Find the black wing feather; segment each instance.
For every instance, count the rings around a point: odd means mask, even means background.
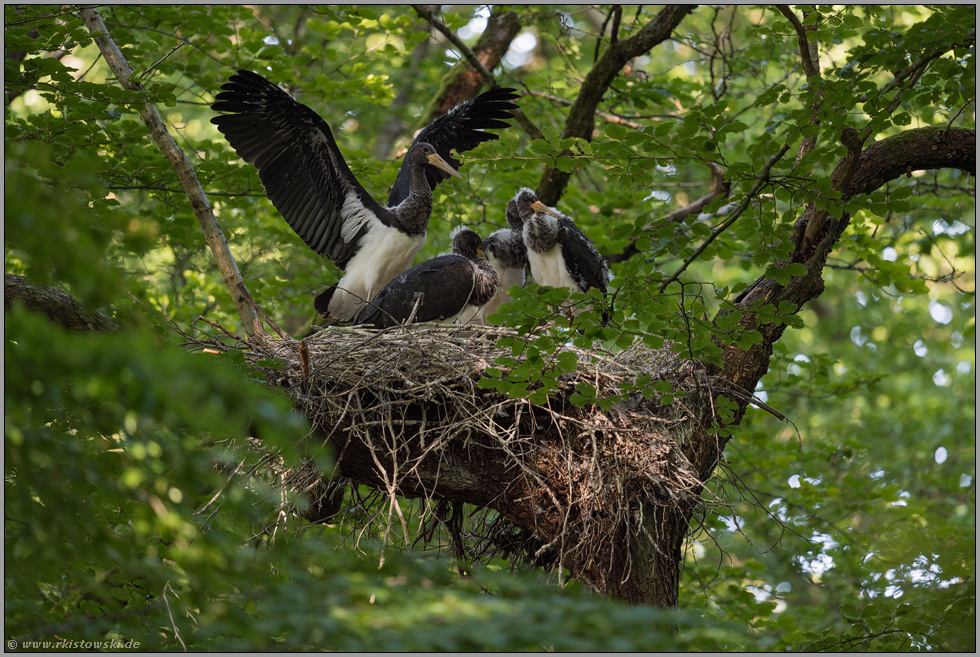
[[[418,134],[412,145],[421,142],[429,143],[446,162],[458,170],[460,161],[452,157],[452,150],[460,153],[473,149],[482,142],[500,138],[496,134],[483,131],[508,127],[508,121],[514,117],[510,111],[519,107],[511,101],[519,97],[514,88],[495,88],[461,104],[431,122]],[[402,163],[388,198],[387,207],[394,207],[408,197],[411,174],[406,158]],[[451,176],[431,166],[426,168],[426,175],[430,188],[434,190],[437,185]]]
[[[611,275],[608,266],[591,242],[577,226],[570,219],[562,218],[559,222],[559,230],[557,238],[567,268],[572,277],[584,292],[595,287],[605,294]]]
[[[344,219],[341,212],[346,199],[353,193],[368,211],[387,224],[389,211],[381,207],[362,187],[348,167],[326,123],[318,114],[260,75],[246,70],[239,70],[223,86],[211,108],[222,114],[211,119],[242,159],[255,165],[270,200],[292,228],[315,253],[327,256],[342,268],[354,254],[359,239],[366,229],[366,225],[346,243],[341,236]]]

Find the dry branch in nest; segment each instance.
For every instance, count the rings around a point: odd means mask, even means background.
[[[608,590],[610,577],[628,578],[630,569],[608,567],[628,554],[665,552],[660,540],[661,520],[680,510],[686,518],[699,502],[702,485],[685,455],[685,446],[710,423],[711,408],[705,375],[698,365],[680,359],[667,348],[655,352],[639,343],[620,353],[582,350],[567,344],[560,348],[577,353],[578,369],[560,376],[561,388],[542,405],[477,386],[489,367],[499,367],[496,359],[513,351],[495,346],[501,335],[516,336],[514,330],[494,327],[465,328],[421,324],[378,331],[332,326],[303,341],[282,341],[259,335],[249,341],[246,357],[270,384],[288,393],[322,438],[332,443],[342,477],[371,486],[390,496],[382,521],[385,540],[427,533],[434,514],[446,525],[460,555],[462,501],[480,509],[469,530],[470,557],[485,559],[498,555],[571,572],[602,592]],[[603,412],[597,404],[575,406],[568,400],[580,381],[595,387],[600,398],[620,393],[643,375],[671,383],[677,401],[665,406],[636,395]],[[313,471],[287,478],[310,492],[321,475]],[[420,518],[416,508],[403,499],[422,500]],[[322,508],[324,501],[313,498],[310,505]]]

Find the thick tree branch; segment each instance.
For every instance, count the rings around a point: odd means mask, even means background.
[[[446,37],[461,54],[469,68],[462,62],[458,63],[444,78],[440,89],[420,119],[419,126],[425,125],[438,116],[442,115],[454,106],[476,95],[482,82],[490,88],[496,88],[500,86],[491,72],[497,65],[522,27],[516,12],[492,13],[488,21],[487,27],[474,48],[470,49],[450,28],[436,18],[433,12],[423,5],[411,5],[418,15]],[[543,138],[542,132],[518,109],[514,111],[515,119],[532,139]]]
[[[629,60],[642,55],[668,38],[683,18],[694,9],[696,5],[670,5],[663,9],[635,35],[611,45],[587,75],[566,120],[563,138],[579,137],[591,142],[595,125],[596,110],[606,91]],[[556,206],[572,174],[549,168],[537,187],[537,196],[548,206]]]
[[[927,170],[949,168],[961,170],[976,176],[976,132],[972,129],[937,126],[909,130],[870,145],[861,154],[856,169],[847,184],[851,195],[868,194],[890,181],[917,170]]]
[[[151,138],[164,154],[176,171],[215,258],[247,334],[251,336],[262,330],[258,317],[237,286],[244,283],[224,235],[213,214],[212,208],[190,161],[171,136],[154,105],[147,99],[139,114],[149,130]],[[111,70],[124,88],[147,95],[145,88],[135,79],[133,70],[111,37],[96,8],[86,7],[80,10],[80,14]]]
[[[101,313],[87,311],[71,296],[53,287],[36,285],[23,276],[5,273],[4,308],[9,310],[16,301],[32,311],[43,313],[52,321],[59,324],[72,331],[116,332],[119,325],[110,317]]]
[[[807,231],[811,221],[820,211],[811,206],[797,219],[796,232],[798,236],[806,232],[808,239],[797,239],[789,261],[804,264],[807,270],[805,275],[794,277],[786,286],[761,276],[735,300],[735,307],[744,313],[738,325],[746,331],[758,331],[763,341],[746,350],[732,344],[724,345],[723,365],[711,370],[736,389],[750,394],[768,369],[773,346],[785,329],[785,324],[773,322],[759,323],[752,311],[754,306],[764,303],[778,308],[783,301],[793,304],[798,311],[806,303],[820,296],[824,289],[822,273],[830,253],[849,226],[849,215],[825,218],[816,230]],[[846,198],[871,193],[886,183],[919,169],[954,168],[976,175],[975,129],[952,128],[947,136],[945,125],[911,130],[879,141],[854,156],[850,153],[842,158],[832,178],[832,187]],[[689,456],[702,477],[709,477],[728,439],[720,438],[717,444],[700,444]],[[739,422],[748,404],[747,398],[735,397],[738,409],[733,423]]]

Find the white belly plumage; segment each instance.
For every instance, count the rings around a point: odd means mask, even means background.
[[[445,323],[462,325],[467,324],[474,320],[478,323],[484,323],[480,308],[474,305],[468,303],[460,312],[453,316],[442,321]]]
[[[488,252],[487,256],[498,275],[499,287],[494,296],[479,312],[477,319],[486,324],[486,318],[495,312],[504,303],[509,303],[514,299],[505,292],[513,286],[523,287],[525,283],[525,273],[523,269],[503,267],[499,260]]]
[[[331,316],[344,322],[355,319],[365,303],[371,299],[380,289],[394,278],[408,269],[425,242],[426,236],[424,232],[418,235],[408,235],[396,229],[385,226],[372,217],[370,229],[361,239],[357,253],[348,261],[344,275],[338,283],[336,291],[330,301],[329,310]]]
[[[498,279],[501,289],[505,291],[512,287],[523,287],[525,282],[525,274],[523,269],[511,268],[498,268],[496,263],[491,260],[498,274]],[[504,293],[505,301],[512,301],[511,297]]]
[[[528,259],[533,279],[539,284],[551,287],[568,288],[573,294],[584,292],[571,276],[566,266],[560,247],[557,245],[545,253],[538,253],[528,250]],[[571,311],[575,316],[587,309],[591,309],[591,304],[584,308],[574,307],[572,301],[567,301],[562,304],[563,311]]]
[[[553,287],[564,287],[576,292],[583,292],[568,271],[560,246],[556,245],[547,252],[541,253],[528,249],[528,259],[532,276],[537,284]]]

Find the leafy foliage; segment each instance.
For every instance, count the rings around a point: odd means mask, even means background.
[[[171,327],[197,331],[199,315],[231,328],[239,322],[173,168],[150,143],[138,114],[145,101],[156,105],[202,181],[253,296],[284,329],[298,335],[313,318],[311,297],[339,277],[334,266],[307,250],[268,202],[254,169],[241,163],[210,123],[212,94],[237,67],[262,71],[326,117],[354,173],[376,197],[383,198],[400,161],[369,156],[410,67],[418,67],[401,117],[410,125],[459,53],[434,42],[419,62],[412,57],[430,33],[409,7],[112,6],[99,9],[149,96],[126,92],[116,83],[76,11],[59,6],[5,5],[5,271],[66,290],[90,309],[109,312],[126,328],[117,335],[73,335],[17,307],[5,312],[5,621],[12,639],[138,640],[145,650],[945,650],[975,650],[975,180],[960,171],[912,172],[872,193],[843,201],[830,185],[844,128],[870,129],[869,143],[924,126],[975,127],[975,6],[818,6],[793,10],[819,51],[820,77],[802,75],[794,25],[774,7],[700,7],[666,42],[630,63],[603,97],[593,139],[564,137],[564,119],[596,57],[604,7],[518,6],[523,31],[496,73],[499,82],[532,91],[519,102],[542,138],[511,129],[463,156],[466,180],[441,185],[423,258],[448,248],[449,225],[468,224],[485,234],[505,225],[502,209],[518,187],[534,184],[548,166],[575,174],[559,205],[608,256],[637,251],[615,263],[610,324],[601,327],[599,299],[572,298],[596,308],[571,320],[552,311],[567,293],[530,285],[497,318],[521,330],[484,384],[541,403],[577,358],[565,345],[623,348],[635,339],[718,364],[725,344],[755,345],[760,334],[738,328],[747,316],[787,324],[756,395],[793,424],[754,409],[741,421],[707,497],[714,507],[691,525],[679,611],[669,613],[598,599],[576,583],[558,591],[535,574],[486,569],[462,579],[445,560],[385,547],[366,540],[354,551],[340,528],[276,516],[287,504],[250,470],[255,458],[236,445],[255,434],[293,463],[309,457],[330,465],[283,399],[245,378],[226,356],[183,351]],[[761,275],[786,284],[805,272],[786,262],[795,221],[808,203],[851,215],[850,226],[828,260],[823,297],[801,308],[763,303],[736,310],[737,295]],[[723,168],[731,193],[682,218],[669,214],[710,191],[708,163]],[[441,18],[472,43],[485,10],[459,6]],[[647,7],[624,9],[619,38],[634,34],[652,15]],[[672,390],[642,379],[630,389],[669,404]],[[764,168],[787,145],[757,195],[749,195]],[[611,406],[584,385],[573,401]],[[410,128],[398,136],[393,152],[410,144]],[[797,159],[804,138],[816,145]],[[557,329],[536,330],[546,317]]]

